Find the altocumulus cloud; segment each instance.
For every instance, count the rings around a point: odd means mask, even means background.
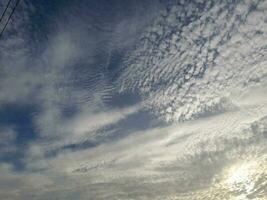
[[[20,5],[4,37],[0,42],[0,110],[10,106],[29,106],[34,108],[31,114],[31,124],[34,134],[30,135],[19,131],[19,124],[6,124],[0,118],[0,154],[1,158],[12,152],[24,152],[13,155],[20,156],[22,166],[20,170],[12,160],[0,159],[0,198],[5,199],[186,199],[251,199],[264,200],[267,195],[266,186],[267,176],[266,171],[267,97],[266,93],[267,83],[266,53],[267,38],[266,19],[267,1],[196,1],[141,2],[110,4],[103,0],[95,3],[81,1],[77,4],[51,4],[52,14],[50,19],[35,3],[24,2]],[[128,125],[141,119],[141,113],[149,113],[149,122],[145,128],[136,127],[130,129]],[[42,23],[34,18],[39,11],[39,16],[47,18],[42,34],[33,28],[35,23]],[[136,102],[132,103],[126,97],[122,106],[114,96],[123,98],[130,93],[138,97]],[[27,135],[29,141],[19,146],[21,134]],[[91,10],[96,7],[103,18]],[[124,11],[129,14],[122,19]]]

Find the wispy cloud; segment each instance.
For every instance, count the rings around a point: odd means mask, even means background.
[[[235,3],[211,1],[169,1],[167,6],[163,3],[145,7],[123,20],[117,15],[113,23],[104,27],[97,27],[88,16],[87,5],[80,9],[82,15],[77,14],[77,7],[67,7],[58,13],[59,17],[54,20],[44,42],[40,41],[31,41],[27,33],[31,32],[28,28],[31,21],[29,4],[23,4],[24,12],[19,10],[9,29],[8,34],[0,42],[0,109],[7,105],[31,105],[38,109],[31,115],[36,138],[22,147],[16,146],[17,127],[0,125],[0,155],[6,155],[12,151],[23,151],[24,170],[17,171],[11,163],[0,163],[0,198],[7,199],[164,199],[229,199],[237,196],[236,191],[245,190],[241,183],[233,187],[232,169],[257,168],[258,172],[250,175],[255,182],[250,192],[251,198],[262,198],[266,193],[266,130],[267,96],[265,91],[267,86],[266,49],[267,34],[265,14],[267,7],[265,1],[244,1]],[[84,141],[95,140],[101,134],[105,136],[125,122],[131,122],[131,117],[139,118],[139,112],[153,113],[153,117],[169,123],[165,126],[156,126],[140,131],[137,126],[130,134],[126,134],[127,130],[120,129],[124,137],[109,140],[92,147],[76,149],[63,147],[70,145],[82,145]],[[114,107],[107,103],[112,100],[113,95],[130,91],[138,93],[142,98],[138,104]],[[127,55],[122,58],[122,65],[113,75],[109,68],[114,59],[111,55],[113,51],[122,52],[127,49]],[[60,153],[47,156],[53,149]],[[143,15],[139,14],[147,8],[150,12]],[[253,163],[242,168],[244,160],[248,163]],[[35,51],[35,44],[42,48]]]
[[[221,195],[221,197],[227,197],[232,195],[226,192],[222,192],[223,187],[230,189],[225,182],[227,176],[226,171],[230,168],[237,166],[245,160],[256,162],[262,177],[265,176],[265,162],[264,157],[266,150],[265,146],[266,118],[266,106],[262,107],[260,113],[258,107],[248,98],[242,98],[245,106],[237,110],[231,110],[216,116],[212,116],[205,118],[166,127],[160,127],[137,133],[126,138],[109,144],[101,145],[92,149],[86,149],[78,151],[65,151],[52,158],[44,159],[48,166],[47,171],[51,170],[56,174],[74,181],[75,186],[70,183],[66,183],[67,187],[76,189],[86,187],[96,192],[89,194],[93,199],[101,199],[107,197],[111,198],[114,194],[121,194],[121,198],[125,198],[129,195],[134,195],[138,198],[165,198],[174,197],[178,199],[189,198],[207,198],[211,196]],[[248,107],[252,108],[250,114],[243,113]],[[265,182],[259,181],[257,187],[264,187]],[[145,192],[141,188],[146,188]],[[99,192],[105,189],[105,192]]]
[[[0,157],[6,154],[9,154],[16,151],[16,146],[13,145],[14,142],[17,136],[17,133],[12,129],[14,128],[8,127],[0,127]]]

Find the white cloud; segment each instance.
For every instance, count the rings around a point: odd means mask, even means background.
[[[52,148],[56,149],[69,144],[78,144],[84,141],[93,139],[100,134],[98,131],[107,127],[115,124],[125,119],[129,116],[140,111],[142,105],[136,105],[134,106],[118,109],[104,110],[99,112],[95,112],[89,108],[82,111],[75,115],[69,119],[63,119],[57,116],[57,111],[53,110],[50,111],[55,112],[54,118],[52,113],[47,114],[47,118],[42,117],[40,120],[46,120],[42,126],[47,133],[41,136],[45,137],[58,138],[52,142],[49,139],[49,143],[44,142],[44,147],[48,152]],[[49,125],[52,123],[58,121],[53,126]]]
[[[155,22],[151,27],[147,28],[138,47],[129,57],[125,62],[125,66],[124,71],[118,82],[118,86],[122,91],[135,90],[142,94],[147,103],[147,109],[169,122],[189,120],[205,115],[220,111],[227,110],[230,103],[227,96],[234,90],[238,90],[242,93],[247,87],[259,84],[266,79],[266,35],[267,31],[266,21],[264,15],[265,11],[264,2],[260,2],[255,11],[250,11],[257,2],[243,1],[236,4],[228,4],[228,2],[217,3],[210,8],[208,3],[204,4],[203,10],[200,10],[199,4],[192,2],[185,5],[177,6],[173,6],[170,11],[158,17]],[[228,10],[223,8],[229,6]]]
[[[255,184],[255,188],[262,188],[264,192],[264,186],[265,182],[260,181],[266,174],[265,170],[266,162],[265,158],[266,150],[266,141],[265,137],[267,128],[266,119],[266,103],[262,106],[258,107],[258,102],[251,101],[250,96],[242,97],[243,105],[238,109],[230,110],[221,114],[170,126],[163,128],[157,128],[136,133],[121,140],[109,144],[101,145],[92,149],[86,149],[74,152],[70,151],[63,152],[55,157],[45,160],[50,169],[76,183],[73,187],[69,182],[67,187],[86,188],[96,191],[89,196],[95,199],[110,198],[115,194],[124,199],[132,195],[139,199],[166,198],[173,196],[177,199],[189,199],[193,197],[197,199],[213,197],[219,199],[223,197],[228,198],[233,197],[226,179],[228,178],[228,169],[236,167],[245,160],[248,162],[256,162],[259,172],[258,178],[259,182]],[[86,199],[86,191],[84,197],[80,199]],[[262,93],[257,93],[259,97]],[[249,110],[249,115],[245,112]],[[145,187],[145,191],[141,189]]]
[[[24,199],[32,198],[38,196],[43,193],[46,189],[48,187],[55,186],[52,180],[46,175],[37,174],[29,173],[18,173],[14,172],[11,166],[6,164],[1,164],[0,167],[0,196],[1,198],[9,200]]]
[[[82,22],[77,22],[72,30],[68,27],[56,27],[42,53],[34,58],[30,56],[28,43],[23,34],[16,39],[8,38],[1,43],[0,50],[3,54],[0,62],[3,67],[0,76],[0,106],[6,103],[35,103],[41,111],[35,115],[34,124],[40,140],[31,142],[25,152],[25,172],[16,172],[10,165],[0,164],[0,197],[7,199],[144,199],[229,199],[239,196],[234,194],[239,188],[230,188],[229,179],[231,169],[239,169],[244,161],[255,163],[259,170],[255,180],[254,191],[258,199],[264,198],[261,194],[266,194],[266,182],[262,181],[266,176],[266,129],[267,97],[265,91],[267,86],[266,55],[266,21],[264,17],[267,2],[260,2],[257,11],[250,12],[252,1],[239,2],[235,5],[230,5],[233,12],[229,11],[226,2],[211,5],[207,2],[201,11],[198,4],[182,2],[182,6],[172,6],[169,11],[162,11],[153,25],[148,27],[135,51],[124,60],[124,70],[118,81],[118,87],[114,88],[106,78],[106,74],[102,71],[106,66],[94,65],[95,50],[101,39],[86,32],[81,26]],[[50,150],[58,149],[67,144],[77,143],[95,136],[99,130],[127,119],[131,115],[143,109],[143,104],[158,117],[170,122],[184,121],[183,122],[134,133],[126,138],[79,151],[65,150],[49,158],[44,154]],[[105,107],[104,99],[119,87],[123,91],[136,90],[143,95],[144,102],[135,106],[115,109]],[[13,147],[16,134],[12,129],[6,129],[0,133],[0,145]],[[114,38],[118,43],[123,42],[128,32],[124,33],[122,27],[128,22],[122,21],[116,28],[114,37],[122,34],[123,38]],[[64,118],[63,109],[72,104],[78,109],[70,118]],[[84,71],[79,71],[79,63],[86,66]],[[22,26],[26,21],[17,22]],[[136,24],[140,17],[132,21]]]
[[[74,121],[69,123],[69,129],[72,129],[74,134],[81,135],[87,132],[95,132],[97,129],[105,127],[105,126],[114,124],[132,114],[138,111],[138,110],[140,106],[135,106],[131,107],[128,107],[128,108],[106,111],[105,112],[92,114],[92,113],[88,114],[86,113],[82,114],[75,119],[74,120]]]

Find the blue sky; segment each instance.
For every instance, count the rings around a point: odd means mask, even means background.
[[[99,0],[57,1],[41,0],[39,1],[21,1],[0,42],[0,199],[128,199],[251,199],[263,200],[266,195],[266,135],[267,125],[266,78],[267,42],[266,15],[267,1],[179,1],[135,0],[131,1],[117,0]],[[0,11],[4,9],[7,1],[0,1]]]

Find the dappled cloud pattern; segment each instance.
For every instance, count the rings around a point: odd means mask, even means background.
[[[0,199],[25,200],[75,199],[94,200],[110,199],[135,200],[267,200],[267,0],[226,1],[176,0],[115,1],[64,1],[47,3],[42,0],[38,3],[27,1],[21,2],[0,42]],[[0,8],[3,9],[8,1],[0,1]]]

